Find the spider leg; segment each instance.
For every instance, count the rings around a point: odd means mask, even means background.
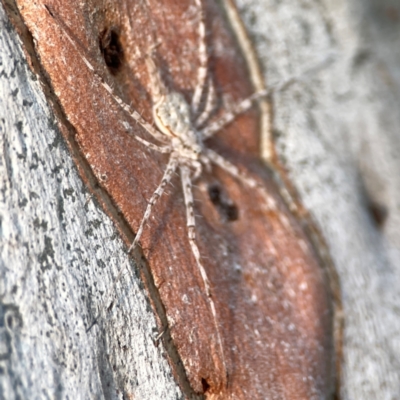
[[[184,196],[186,211],[186,215],[188,232],[188,236],[192,251],[195,258],[200,271],[201,276],[203,280],[207,296],[211,298],[210,284],[205,270],[201,263],[199,250],[196,241],[195,228],[194,205],[192,189],[192,185],[190,177],[190,170],[185,166],[180,167],[182,186]]]
[[[171,153],[171,147],[169,146],[159,146],[147,141],[147,140],[141,138],[141,137],[134,135],[133,137],[139,142],[141,143],[152,150],[162,153]]]
[[[334,61],[334,54],[330,54],[311,67],[306,69],[298,75],[291,76],[283,81],[271,86],[267,89],[261,90],[257,92],[233,106],[231,110],[228,111],[217,120],[201,130],[204,140],[211,137],[221,129],[232,122],[237,116],[247,111],[251,108],[254,101],[267,97],[274,93],[280,92],[286,90],[291,85],[296,82],[305,81],[319,71],[323,69]]]
[[[249,110],[252,106],[253,102],[261,98],[269,95],[270,90],[262,90],[257,92],[233,106],[231,110],[226,112],[219,118],[214,122],[210,124],[201,131],[204,140],[212,136],[219,131],[224,127],[232,122],[239,115]]]
[[[199,62],[200,64],[197,71],[197,80],[191,103],[192,114],[195,115],[197,114],[199,109],[200,103],[205,86],[207,77],[208,67],[208,52],[206,44],[206,30],[204,10],[201,0],[194,0],[199,9],[200,17],[200,21],[198,25],[198,37],[199,35],[198,50]]]
[[[117,104],[133,119],[138,123],[151,135],[157,140],[163,143],[167,143],[167,138],[150,124],[144,120],[144,119],[137,111],[133,109],[120,98],[114,91],[111,86],[106,83],[97,73],[93,71],[95,77],[99,78],[101,84],[107,91],[112,97]]]
[[[170,183],[172,176],[176,169],[178,164],[177,158],[172,154],[169,160],[168,164],[161,181],[152,196],[146,208],[145,213],[142,219],[137,232],[134,240],[128,249],[129,254],[138,244],[143,232],[144,227],[150,216],[153,207],[157,201],[163,193],[167,184]],[[126,261],[120,269],[115,279],[106,296],[103,304],[107,304],[109,299],[114,291],[117,283],[126,269],[128,268],[129,262],[127,259]]]
[[[195,124],[196,128],[200,127],[202,125],[207,121],[211,114],[214,109],[216,102],[216,94],[214,85],[211,78],[209,76],[208,81],[208,88],[206,100],[205,104],[204,109],[196,118],[195,120]]]
[[[116,94],[114,90],[96,70],[89,60],[89,56],[84,55],[88,53],[85,48],[73,38],[73,34],[70,29],[49,6],[45,5],[45,7],[51,17],[57,22],[67,39],[76,51],[89,70],[92,72],[94,77],[111,96],[118,105],[133,119],[138,123],[151,135],[157,140],[163,143],[167,142],[166,137],[150,124],[145,121],[139,113],[128,105]]]
[[[134,240],[130,247],[129,246],[128,253],[129,253],[135,248],[139,241],[143,232],[144,226],[150,217],[151,213],[153,207],[157,201],[161,196],[165,190],[166,185],[170,183],[172,176],[176,169],[178,164],[178,160],[173,153],[170,158],[167,166],[161,181],[159,185],[153,194],[149,201],[144,215],[140,224]]]
[[[206,149],[205,152],[206,157],[213,163],[230,174],[232,176],[245,185],[252,189],[258,190],[264,199],[269,210],[273,210],[277,208],[276,202],[267,192],[263,186],[259,182],[240,170],[236,166],[214,151],[210,149]]]
[[[217,333],[217,339],[220,349],[223,366],[226,372],[226,364],[218,320],[214,301],[213,301],[211,292],[210,283],[206,272],[201,262],[200,252],[196,240],[196,229],[193,204],[194,204],[193,198],[192,187],[190,176],[190,169],[186,166],[180,166],[180,172],[185,204],[189,243],[202,279],[213,317]]]
[[[147,55],[145,60],[149,77],[151,93],[152,101],[153,99],[153,104],[159,103],[168,91],[163,82],[161,78],[160,73],[154,61],[151,56],[152,55]]]

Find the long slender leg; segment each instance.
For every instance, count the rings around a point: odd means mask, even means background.
[[[209,76],[208,80],[208,84],[207,85],[208,89],[204,110],[196,117],[195,122],[195,124],[197,128],[204,124],[210,116],[212,112],[214,109],[216,102],[216,94],[214,85],[211,78]]]
[[[148,220],[151,214],[152,208],[163,193],[167,184],[170,183],[172,176],[175,171],[177,167],[178,161],[174,154],[172,154],[169,161],[165,171],[162,179],[159,185],[153,194],[146,208],[146,210],[141,222],[137,233],[133,242],[129,248],[127,252],[131,252],[136,246],[140,239],[143,232],[144,226]]]
[[[260,98],[266,97],[271,91],[263,90],[253,94],[249,97],[235,105],[233,107],[230,111],[228,111],[217,120],[206,127],[201,131],[204,140],[212,136],[219,131],[224,127],[232,122],[239,115],[249,110],[252,106],[254,101]]]
[[[194,210],[193,206],[194,204],[192,190],[192,186],[190,176],[190,172],[188,168],[183,165],[180,169],[182,185],[184,196],[186,211],[186,215],[188,232],[188,236],[192,251],[195,258],[200,271],[201,276],[203,280],[207,296],[209,297],[211,296],[210,285],[206,272],[204,268],[201,263],[200,257],[200,253],[196,243],[195,224]]]
[[[83,46],[78,43],[76,39],[73,39],[73,34],[70,29],[57,15],[49,6],[45,5],[45,7],[51,17],[57,22],[66,38],[71,44],[87,67],[93,74],[94,78],[98,81],[111,96],[115,102],[150,134],[156,139],[163,143],[167,142],[166,137],[151,125],[145,121],[139,113],[128,105],[117,95],[113,89],[97,71],[89,60],[89,56],[85,56],[87,53]]]
[[[141,143],[152,150],[162,153],[166,154],[167,153],[171,153],[171,147],[169,146],[159,146],[145,140],[138,136],[134,135],[133,137],[139,142]]]
[[[99,79],[101,84],[105,89],[111,95],[114,100],[125,112],[129,114],[129,116],[142,126],[145,130],[157,140],[163,143],[167,143],[168,139],[160,132],[150,124],[144,120],[142,116],[135,110],[133,109],[120,98],[114,91],[111,86],[106,83],[97,73],[93,71],[94,75]]]
[[[201,0],[194,0],[199,10],[200,17],[200,21],[198,24],[198,37],[199,35],[198,50],[199,62],[200,64],[197,71],[197,80],[196,85],[192,99],[191,107],[193,115],[197,115],[200,105],[201,98],[204,90],[207,77],[208,67],[208,53],[206,43],[206,29],[204,12],[204,8]]]
[[[226,372],[226,364],[218,320],[215,305],[211,293],[210,283],[206,272],[201,262],[200,252],[197,245],[196,238],[196,232],[195,219],[194,215],[192,185],[190,177],[190,172],[189,168],[185,166],[180,166],[180,172],[185,203],[188,233],[188,237],[192,252],[195,258],[203,282],[214,320],[214,324],[217,332],[217,339],[220,349],[224,368]]]
[[[159,70],[158,70],[154,61],[150,54],[145,60],[148,72],[151,90],[152,99],[154,104],[158,103],[168,91],[165,86],[161,78]]]
[[[153,194],[146,208],[145,212],[134,240],[128,250],[129,254],[138,244],[140,239],[143,232],[144,227],[149,218],[151,214],[152,208],[163,193],[167,184],[171,181],[172,176],[175,171],[177,167],[178,162],[175,156],[172,154],[169,161],[161,181],[157,188]],[[105,298],[104,304],[107,304],[109,299],[114,291],[116,285],[119,280],[129,264],[128,259],[120,269],[116,277]]]
[[[271,86],[266,90],[262,90],[257,92],[240,102],[214,122],[209,125],[201,131],[204,140],[212,136],[225,126],[229,124],[239,115],[247,111],[251,108],[253,102],[261,98],[269,96],[272,93],[276,93],[284,90],[289,86],[296,82],[303,81],[312,76],[317,72],[323,69],[334,61],[334,56],[330,54],[315,65],[299,74],[291,77],[277,84]]]
[[[239,170],[236,166],[214,151],[208,148],[205,152],[207,158],[213,163],[221,168],[227,172],[235,178],[247,186],[252,189],[257,189],[264,198],[266,202],[268,209],[272,210],[276,209],[276,203],[274,199],[269,195],[265,189],[259,182],[243,172]]]

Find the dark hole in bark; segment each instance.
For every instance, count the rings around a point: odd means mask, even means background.
[[[376,225],[378,228],[382,228],[388,216],[388,212],[386,207],[380,204],[373,202],[369,202],[368,207],[369,212]]]
[[[116,27],[110,27],[112,28],[107,28],[101,33],[99,41],[99,46],[105,62],[108,68],[113,75],[115,75],[121,67],[124,57],[122,46],[120,42],[119,35],[118,31]]]
[[[202,378],[201,381],[203,389],[203,393],[206,393],[207,391],[210,387],[210,386],[207,381],[206,379]]]
[[[209,198],[212,203],[216,208],[220,215],[223,220],[230,222],[238,220],[239,214],[238,209],[236,205],[229,199],[225,195],[218,184],[213,184],[208,187]]]
[[[112,309],[114,305],[114,304],[113,300],[107,308],[107,310],[109,313]]]
[[[10,315],[8,315],[7,318],[7,325],[9,329],[13,329],[14,325],[13,321],[13,317]]]

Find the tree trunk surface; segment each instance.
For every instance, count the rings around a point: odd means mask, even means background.
[[[394,399],[400,397],[399,339],[400,325],[400,314],[398,306],[400,298],[400,134],[400,50],[399,2],[386,0],[305,2],[287,1],[282,2],[238,0],[239,8],[256,46],[263,68],[267,85],[301,74],[309,65],[333,51],[335,62],[317,74],[311,81],[296,84],[274,98],[274,130],[277,149],[306,206],[317,222],[327,242],[340,279],[343,305],[344,326],[341,394],[343,399]]]
[[[274,1],[238,0],[237,5],[259,56],[268,88],[296,77],[292,84],[272,94],[273,112],[273,138],[279,157],[326,240],[340,280],[344,323],[340,393],[341,399],[400,399],[400,310],[400,134],[400,7],[396,1]],[[126,261],[126,249],[113,224],[84,186],[56,124],[38,80],[28,67],[20,42],[1,5],[0,10],[0,224],[1,239],[0,260],[0,398],[121,398],[126,391],[141,399],[175,399],[184,397],[167,360],[165,348],[154,341],[159,333],[155,316],[139,275],[125,274],[115,289],[120,296],[109,320],[87,331],[86,321],[94,319],[120,267]],[[269,159],[269,138],[264,138],[261,156]],[[320,68],[314,68],[327,59],[333,60]]]

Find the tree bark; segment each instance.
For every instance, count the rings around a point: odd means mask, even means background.
[[[389,0],[300,2],[296,1],[265,1],[239,0],[238,5],[261,60],[267,85],[301,74],[329,54],[334,54],[334,62],[303,82],[299,81],[284,91],[275,95],[273,100],[275,141],[279,156],[285,165],[306,206],[318,223],[327,242],[339,275],[343,300],[344,330],[341,394],[343,399],[392,399],[400,397],[399,339],[400,261],[399,197],[400,191],[400,95],[399,2]]]
[[[123,244],[111,222],[88,193],[79,177],[38,82],[26,63],[20,41],[0,6],[1,106],[1,224],[2,228],[0,269],[1,273],[1,348],[0,361],[3,371],[0,380],[0,397],[9,399],[54,397],[71,398],[119,398],[120,388],[134,389],[135,397],[145,399],[175,399],[181,397],[181,392],[173,378],[162,346],[157,347],[153,342],[158,333],[154,315],[139,278],[129,274],[117,285],[121,298],[103,327],[94,326],[88,335],[86,322],[93,320],[102,304],[100,296],[106,292],[126,257]],[[121,380],[129,368],[129,383]]]
[[[341,388],[342,399],[390,399],[400,397],[399,339],[400,323],[398,305],[400,301],[399,159],[400,97],[399,8],[394,1],[285,2],[240,0],[238,6],[252,37],[262,64],[267,85],[274,85],[297,76],[293,84],[272,96],[274,112],[274,140],[278,153],[304,202],[324,234],[340,278],[345,322]],[[154,340],[158,333],[156,321],[139,277],[128,273],[117,286],[121,296],[111,315],[87,334],[85,321],[94,320],[105,293],[126,257],[123,244],[111,222],[85,188],[72,161],[38,82],[28,67],[18,38],[0,6],[0,120],[2,148],[0,166],[1,241],[0,364],[3,372],[0,379],[0,397],[9,399],[54,396],[74,398],[122,398],[121,388],[141,399],[173,399],[184,397],[173,377],[162,345],[156,346]],[[333,54],[333,62],[311,74],[305,73]],[[263,156],[269,158],[269,147],[264,145]]]

